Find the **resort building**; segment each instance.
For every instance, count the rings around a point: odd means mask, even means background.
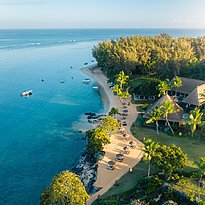
[[[182,77],[179,78],[182,80],[182,86],[178,88],[172,88],[172,90],[168,93],[171,95],[175,95],[178,97],[182,98],[182,102],[183,102],[189,105],[200,106],[202,103],[201,95],[205,90],[205,81],[188,78]]]
[[[183,115],[184,111],[183,108],[182,108],[174,101],[174,97],[171,97],[167,94],[165,95],[160,98],[154,103],[150,106],[148,108],[144,114],[143,117],[146,118],[150,118],[151,113],[152,113],[155,108],[158,108],[164,104],[167,100],[172,103],[174,104],[174,108],[178,110],[178,112],[174,113],[168,115],[168,120],[171,122],[175,122],[179,123],[182,122]],[[160,119],[161,121],[165,121],[165,119],[163,118]]]

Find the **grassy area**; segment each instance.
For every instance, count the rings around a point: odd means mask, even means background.
[[[140,178],[147,175],[148,164],[147,163],[139,162],[138,165],[133,168],[133,172],[131,173],[129,173],[129,172],[120,178],[117,183],[119,184],[117,186],[115,185],[111,187],[111,189],[102,196],[100,201],[96,201],[91,205],[110,205],[114,204],[119,205],[127,205],[123,203],[125,202],[120,203],[120,197],[124,195],[125,191],[127,193],[132,193],[135,188],[137,183]]]
[[[185,153],[187,153],[189,159],[186,169],[189,170],[195,169],[194,161],[198,160],[201,157],[205,155],[204,153],[205,147],[205,143],[196,138],[172,136],[167,135],[166,133],[160,132],[159,136],[156,135],[156,131],[152,129],[148,129],[146,128],[140,127],[143,120],[142,116],[139,116],[138,120],[134,124],[131,129],[134,136],[141,141],[145,138],[150,138],[159,143],[168,145],[175,144],[181,147]],[[119,186],[113,186],[108,192],[104,194],[100,202],[96,202],[93,204],[103,204],[101,205],[110,204],[108,205],[114,204],[121,205],[120,198],[136,190],[138,180],[142,177],[146,176],[148,167],[146,163],[141,162],[135,166],[132,174],[128,173],[122,177],[118,181]],[[187,178],[180,181],[173,187],[178,190],[184,191],[188,194],[196,194],[197,186],[196,182],[192,179]],[[205,188],[201,188],[201,192],[202,198],[205,197]]]
[[[198,186],[195,180],[193,179],[187,178],[179,180],[175,185],[174,183],[173,187],[177,190],[182,190],[189,196],[196,196],[198,194],[197,191],[198,190]],[[201,188],[200,191],[200,196],[203,201],[205,201],[205,188]]]
[[[187,164],[188,167],[195,167],[194,162],[195,161],[204,156],[205,154],[205,142],[203,142],[196,138],[186,137],[170,136],[163,132],[162,133],[161,131],[159,136],[156,135],[156,131],[152,129],[150,129],[138,127],[133,126],[132,129],[133,135],[141,141],[143,141],[144,138],[150,138],[157,142],[168,145],[175,144],[181,147],[185,153],[187,153],[189,160]]]
[[[117,184],[120,186],[114,186],[102,197],[104,198],[109,197],[113,195],[119,194],[129,190],[136,186],[138,180],[142,177],[147,175],[148,164],[140,162],[138,165],[133,168],[133,172],[131,173],[128,172],[128,173],[121,177]]]

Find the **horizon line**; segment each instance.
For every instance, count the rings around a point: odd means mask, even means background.
[[[79,29],[84,30],[82,29],[88,30],[97,29],[101,30],[99,29],[104,29],[108,30],[113,29],[197,29],[195,30],[200,29],[205,29],[205,27],[203,28],[193,28],[189,27],[185,28],[181,27],[183,28],[177,27],[145,27],[147,28],[141,27],[142,28],[138,27],[133,27],[127,28],[123,27],[115,28],[116,27],[110,28],[111,27],[107,28],[103,28],[102,26],[102,28],[96,27],[98,28],[92,27],[87,27],[89,28],[81,27],[74,28],[72,27],[50,27],[46,28],[40,27],[30,27],[26,28],[26,27],[13,28],[9,27],[11,28],[0,28],[0,30],[28,30],[32,29],[35,30],[33,29],[40,30],[45,29],[52,30],[50,29],[62,30],[71,29],[75,30],[74,29],[78,30]]]

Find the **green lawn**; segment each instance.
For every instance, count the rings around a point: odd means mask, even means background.
[[[179,180],[175,185],[174,183],[173,187],[177,190],[184,190],[182,191],[188,194],[186,195],[192,196],[197,195],[198,186],[196,182],[196,180],[187,178]],[[200,196],[203,201],[205,201],[205,188],[200,188]]]
[[[145,138],[150,138],[159,143],[168,145],[175,144],[183,149],[185,153],[187,153],[189,160],[187,163],[187,165],[186,169],[195,169],[194,161],[198,160],[200,157],[205,156],[205,142],[200,141],[199,139],[187,137],[180,137],[170,136],[165,133],[161,132],[159,136],[156,135],[156,131],[152,129],[150,129],[139,127],[139,122],[137,121],[132,127],[132,132],[135,137],[141,141]],[[131,189],[135,187],[139,178],[146,175],[147,173],[147,164],[141,162],[135,166],[132,174],[128,173],[122,177],[121,178],[118,182],[120,186],[113,186],[108,192],[104,194],[100,203],[95,202],[94,204],[119,204],[121,203],[116,203],[111,200],[113,199],[118,198],[122,195],[121,194],[130,190],[131,193]],[[187,189],[197,190],[197,185],[190,180],[188,179],[187,185]],[[183,181],[178,184],[174,187],[180,190],[181,183],[183,184]],[[204,195],[205,190],[204,187],[201,191],[202,195]],[[182,188],[181,188],[182,191],[184,189]],[[118,195],[118,197],[114,196]]]
[[[121,193],[125,193],[124,192],[129,190],[133,188],[137,183],[138,179],[146,175],[147,173],[147,168],[148,168],[147,164],[140,162],[138,165],[133,168],[133,172],[132,173],[128,173],[121,177],[119,181],[118,180],[119,186],[114,186],[106,193],[105,193],[103,197],[105,198],[107,197]]]
[[[152,129],[143,128],[137,127],[137,128],[133,126],[132,129],[132,131],[136,138],[137,138],[141,141],[143,141],[143,138],[150,138],[159,143],[168,145],[175,144],[181,147],[185,153],[187,153],[189,160],[186,166],[195,167],[194,162],[195,161],[199,159],[201,157],[205,156],[205,142],[199,140],[199,139],[192,137],[194,138],[188,137],[180,137],[170,136],[163,132],[162,133],[161,131],[159,136],[156,135],[156,131]]]

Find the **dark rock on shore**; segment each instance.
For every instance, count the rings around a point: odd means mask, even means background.
[[[97,178],[97,166],[98,168],[97,162],[95,157],[93,157],[86,152],[85,151],[82,155],[82,157],[78,165],[73,169],[71,170],[73,171],[80,176],[80,178],[86,188],[87,192],[90,194],[96,192],[96,188],[93,185]]]

